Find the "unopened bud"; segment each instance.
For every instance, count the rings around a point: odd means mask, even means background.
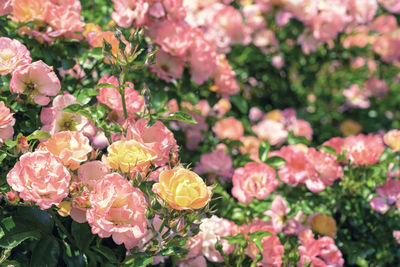
[[[18,192],[14,192],[10,191],[11,192],[7,192],[6,194],[8,201],[12,204],[17,204],[19,201],[20,200]]]

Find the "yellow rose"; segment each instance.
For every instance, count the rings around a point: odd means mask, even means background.
[[[108,154],[106,161],[109,166],[114,169],[121,169],[123,172],[128,173],[132,171],[136,167],[140,167],[145,168],[150,166],[152,160],[156,159],[156,155],[154,151],[146,147],[142,144],[134,140],[125,140],[123,141],[118,141],[113,143],[107,148]]]
[[[311,221],[312,229],[316,232],[323,235],[332,237],[333,238],[336,234],[337,230],[336,223],[333,217],[323,214],[319,214],[315,216],[314,216]]]
[[[264,117],[264,119],[276,121],[278,122],[279,121],[283,118],[283,115],[281,111],[276,109],[277,110],[273,110],[267,113]]]
[[[199,209],[205,206],[210,200],[212,193],[211,187],[207,187],[203,180],[195,173],[187,169],[180,167],[170,170],[165,170],[160,173],[159,182],[153,185],[153,192],[157,193],[158,195],[175,209],[181,210],[190,209]]]

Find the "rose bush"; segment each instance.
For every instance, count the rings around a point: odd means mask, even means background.
[[[399,22],[400,6],[395,0],[250,0],[212,0],[208,1],[176,0],[88,0],[46,1],[0,0],[0,203],[0,230],[1,266],[297,266],[397,266],[400,261],[400,169],[400,143],[399,80],[400,54]]]

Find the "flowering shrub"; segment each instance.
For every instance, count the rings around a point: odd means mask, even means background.
[[[397,266],[400,261],[400,138],[399,85],[400,49],[399,24],[400,4],[395,0],[211,0],[207,1],[179,0],[66,0],[0,0],[0,159],[1,167],[0,176],[0,266]]]

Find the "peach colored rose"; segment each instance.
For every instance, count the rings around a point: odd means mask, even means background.
[[[135,140],[122,140],[112,143],[107,149],[108,155],[105,159],[107,165],[113,169],[121,169],[123,172],[128,173],[132,172],[136,167],[145,168],[149,167],[154,159],[155,160],[157,156],[156,152],[147,147],[141,143]]]
[[[31,63],[32,59],[31,59],[29,50],[21,43],[17,40],[12,39],[5,37],[0,37],[0,75],[6,75],[13,72],[17,67],[23,65]]]
[[[160,166],[165,164],[169,161],[171,153],[178,150],[178,146],[173,133],[160,121],[156,121],[155,125],[148,127],[148,119],[141,118],[137,121],[128,127],[127,131],[126,140],[136,140],[156,153],[156,158],[152,162],[155,164]]]
[[[383,139],[386,145],[387,145],[391,148],[393,152],[400,152],[400,131],[396,129],[392,129],[394,130],[391,130],[384,135]]]
[[[115,243],[119,245],[123,243],[128,250],[135,247],[138,243],[147,233],[147,226],[145,212],[147,203],[142,192],[138,189],[132,186],[129,181],[125,180],[122,176],[116,173],[112,173],[107,175],[96,183],[90,197],[90,202],[91,206],[87,213],[87,220],[92,229],[92,234],[97,234],[102,238],[112,237]]]
[[[238,140],[242,137],[244,133],[244,129],[242,123],[233,117],[228,117],[228,118],[221,120],[216,123],[212,129],[219,139],[223,139],[227,138],[233,140]]]
[[[27,202],[35,202],[43,209],[47,209],[53,205],[58,205],[64,198],[68,196],[68,187],[71,179],[70,174],[58,158],[49,152],[45,151],[38,151],[34,152],[29,152],[21,156],[20,160],[8,174],[7,179],[8,184],[16,191],[20,193],[20,197]]]
[[[87,160],[87,154],[91,152],[92,148],[89,143],[89,139],[79,132],[71,131],[63,131],[55,134],[44,143],[44,147],[43,149],[48,151],[60,158],[63,164],[68,167],[72,170],[78,169],[81,163]]]
[[[15,118],[14,120],[13,115],[8,107],[6,107],[3,101],[0,101],[0,143],[7,139],[11,139],[13,135],[14,131],[13,127],[15,123]]]
[[[278,180],[276,179],[275,170],[270,167],[264,163],[248,162],[244,167],[236,169],[232,178],[233,186],[232,191],[232,195],[241,202],[245,204],[250,204],[254,197],[261,200],[265,198],[272,192],[273,192],[278,184]]]
[[[12,94],[17,93],[26,95],[37,104],[42,105],[46,105],[50,102],[50,98],[47,96],[53,96],[57,95],[61,88],[60,82],[53,70],[47,65],[41,61],[37,61],[31,64],[18,67],[14,72],[10,81],[10,90]]]
[[[210,201],[212,193],[211,187],[207,187],[203,180],[195,173],[187,169],[180,167],[169,170],[165,170],[159,174],[159,182],[153,185],[153,192],[157,193],[158,195],[175,209],[181,210],[190,209],[199,209],[205,206]]]
[[[13,10],[12,14],[13,14],[12,20],[17,23],[21,22],[25,23],[31,21],[42,21],[42,23],[45,19],[47,9],[50,2],[49,0],[34,1],[30,0],[13,0],[12,4],[13,6]]]
[[[242,154],[249,154],[251,159],[254,161],[260,161],[259,158],[259,148],[261,141],[257,138],[253,136],[245,136],[240,139],[241,143],[242,141],[243,146],[240,146],[239,149]]]

